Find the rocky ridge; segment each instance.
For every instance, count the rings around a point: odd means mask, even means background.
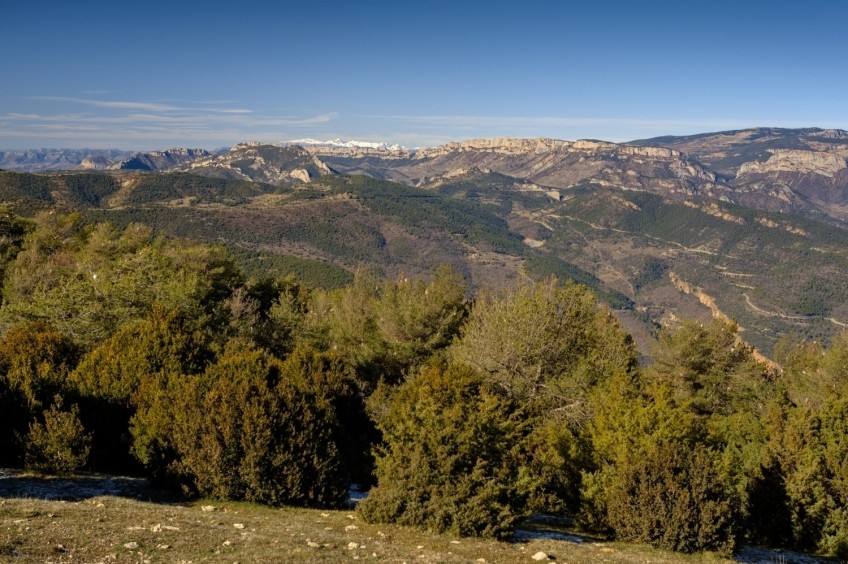
[[[447,144],[414,152],[386,151],[381,154],[372,151],[367,154],[326,152],[316,147],[313,152],[339,173],[362,174],[424,187],[439,177],[475,168],[487,170],[553,190],[565,190],[588,183],[634,190],[660,192],[670,196],[681,197],[699,195],[726,199],[725,191],[714,173],[679,151],[660,147],[639,147],[592,140],[569,141],[541,138],[527,139],[500,138],[496,139],[478,139]]]
[[[621,144],[591,140],[568,141],[543,138],[524,139],[508,138],[467,140],[415,151],[309,147],[309,151],[340,173],[362,174],[424,187],[445,175],[476,168],[488,170],[551,189],[566,190],[586,184],[650,192],[671,198],[706,197],[764,210],[798,214],[848,227],[848,132],[840,130],[760,128],[683,137],[664,137]]]
[[[88,167],[103,168],[116,161],[128,157],[130,153],[116,149],[105,149],[101,150],[89,149],[41,149],[0,151],[0,169],[24,172],[29,172],[63,170],[75,170],[83,167],[81,163],[86,162]]]
[[[247,180],[279,185],[294,183],[304,183],[332,172],[324,162],[300,146],[294,145],[274,145],[257,142],[245,142],[233,146],[227,153],[220,155],[207,154],[201,157],[167,168],[168,171],[178,171],[216,177]]]
[[[209,156],[208,152],[202,149],[177,148],[174,148],[162,151],[153,151],[142,153],[137,153],[131,157],[123,160],[110,166],[109,169],[122,170],[136,170],[147,171],[162,170],[166,169],[201,158]]]

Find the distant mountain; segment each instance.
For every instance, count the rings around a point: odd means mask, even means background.
[[[210,156],[210,153],[202,149],[174,148],[162,151],[153,151],[136,154],[109,167],[113,169],[149,171],[162,170],[174,167],[181,164],[190,162],[201,158]]]
[[[683,151],[714,171],[732,192],[731,200],[750,207],[795,213],[848,225],[848,131],[816,128],[798,129],[758,128],[680,137],[662,137],[632,142],[640,146],[661,146]]]
[[[76,170],[82,168],[104,168],[115,162],[127,157],[130,153],[116,149],[32,149],[30,150],[20,150],[0,151],[0,169],[26,172],[56,170]]]
[[[248,142],[235,145],[227,153],[216,155],[207,155],[170,167],[165,170],[188,172],[195,174],[223,178],[246,180],[261,182],[277,185],[306,182],[332,172],[322,161],[300,146],[294,145],[273,145],[254,142]]]
[[[324,141],[308,138],[289,141],[287,144],[305,147],[337,148],[352,149],[366,149],[392,151],[407,150],[399,144],[390,145],[383,142],[373,142],[337,139]]]
[[[765,210],[792,213],[848,227],[848,132],[837,130],[800,130],[758,129],[684,137],[668,137],[618,144],[590,140],[566,141],[547,139],[502,139],[465,141],[417,151],[309,147],[310,151],[339,173],[360,174],[417,185],[426,185],[432,178],[477,167],[563,191],[586,184],[650,192],[666,197],[679,198],[702,196]]]

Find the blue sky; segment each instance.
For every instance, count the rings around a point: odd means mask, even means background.
[[[0,148],[73,147],[145,149],[185,146],[215,148],[246,140],[279,141],[309,137],[384,141],[414,147],[467,138],[503,136],[607,139],[613,141],[759,126],[848,128],[848,2],[712,1],[467,1],[295,2],[28,2],[11,2],[3,8],[4,29],[0,36],[3,85],[0,89]]]

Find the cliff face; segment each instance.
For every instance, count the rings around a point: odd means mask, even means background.
[[[763,174],[785,172],[791,172],[803,174],[816,174],[830,178],[846,169],[846,159],[842,154],[829,152],[785,149],[775,149],[770,151],[772,156],[765,162],[750,161],[742,164],[738,169],[737,177],[747,174]]]

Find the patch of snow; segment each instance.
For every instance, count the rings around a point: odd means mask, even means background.
[[[324,141],[311,138],[305,138],[288,141],[289,144],[327,147],[344,148],[358,148],[373,149],[394,151],[406,149],[402,146],[397,144],[390,145],[383,142],[373,142],[354,140],[333,139]]]
[[[735,561],[748,564],[817,564],[834,561],[822,558],[811,555],[788,551],[747,546],[743,546],[735,555]]]
[[[349,507],[354,507],[361,501],[367,497],[368,491],[363,489],[359,484],[351,484],[348,493],[348,498],[346,501],[346,505]]]
[[[531,531],[517,528],[513,536],[513,540],[520,542],[534,540],[559,540],[579,544],[586,542],[586,539],[580,536],[548,531]]]
[[[151,488],[147,480],[142,478],[99,475],[84,475],[68,477],[39,476],[12,469],[0,469],[0,498],[34,498],[48,500],[62,500],[73,501],[103,496],[129,497],[139,499],[166,499],[170,497],[166,492],[158,491]]]

